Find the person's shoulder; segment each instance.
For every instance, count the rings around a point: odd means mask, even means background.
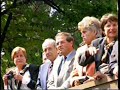
[[[16,72],[16,67],[14,66],[6,69],[6,73],[8,73],[12,71],[12,72]]]
[[[41,67],[51,64],[51,61],[49,61],[44,63],[41,65]]]
[[[29,69],[34,70],[38,70],[39,68],[39,66],[34,64],[30,64],[29,67]]]
[[[62,55],[58,55],[56,59],[55,58],[54,63],[57,63],[61,61],[63,57]]]
[[[84,45],[78,48],[77,49],[76,53],[80,54],[84,52],[88,47],[87,45]]]
[[[116,43],[114,45],[115,47],[118,46],[118,40],[114,42]]]
[[[93,42],[100,42],[104,40],[104,37],[99,37],[101,38],[98,38],[92,41]]]
[[[78,48],[77,47],[77,51],[81,51],[89,47],[86,45],[84,45],[82,46]]]
[[[93,40],[91,44],[94,46],[98,46],[103,43],[105,42],[105,37],[102,37],[98,38],[94,40]]]

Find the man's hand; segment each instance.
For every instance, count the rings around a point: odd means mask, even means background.
[[[7,85],[8,85],[8,77],[7,79],[8,75],[6,73],[3,77],[4,84]]]

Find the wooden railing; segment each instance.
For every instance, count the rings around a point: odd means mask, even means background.
[[[81,85],[70,88],[70,89],[74,89],[72,90],[77,89],[118,89],[118,78],[115,76],[109,76],[105,75],[105,77],[101,80],[98,81],[98,80],[88,82],[84,84],[81,84]]]

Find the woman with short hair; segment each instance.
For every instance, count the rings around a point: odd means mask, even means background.
[[[83,55],[82,53],[82,60],[80,60],[79,64],[83,66],[87,65],[87,64],[92,62],[95,61],[96,65],[96,71],[99,71],[95,74],[94,78],[96,79],[100,79],[104,77],[103,76],[102,74],[110,74],[109,71],[109,58],[111,54],[113,47],[113,46],[116,41],[118,37],[118,19],[116,15],[114,14],[109,13],[104,15],[103,15],[101,19],[101,27],[105,36],[105,37],[100,38],[96,39],[93,42],[92,40],[92,45],[88,48],[89,49],[85,51]]]
[[[14,62],[14,63],[16,66],[15,68],[7,73],[3,76],[4,84],[4,88],[5,90],[7,89],[14,90],[18,89],[16,90],[26,90],[24,89],[29,90],[35,89],[36,82],[39,69],[40,68],[34,65],[29,65],[27,62],[27,56],[25,48],[17,46],[18,47],[16,47],[12,50],[11,57]]]

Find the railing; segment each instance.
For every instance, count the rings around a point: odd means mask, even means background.
[[[118,78],[115,76],[109,76],[105,75],[105,77],[101,80],[98,81],[98,80],[88,82],[84,84],[81,84],[81,85],[70,88],[70,89],[74,89],[72,90],[77,89],[118,89]]]

